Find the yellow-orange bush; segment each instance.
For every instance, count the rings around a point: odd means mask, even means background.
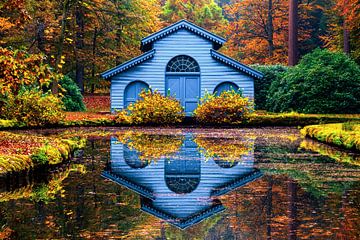
[[[60,99],[53,95],[49,94],[44,94],[40,91],[36,89],[21,91],[16,95],[10,94],[8,95],[4,105],[0,108],[1,112],[1,117],[8,119],[12,119],[27,125],[28,126],[43,126],[47,124],[56,124],[65,118],[65,114],[63,112],[63,105]]]
[[[222,92],[219,96],[207,93],[200,101],[200,104],[194,112],[197,121],[202,123],[219,124],[230,124],[241,123],[248,114],[252,111],[253,107],[253,103],[249,99],[244,97],[238,92],[234,90]]]
[[[152,92],[151,90],[143,90],[140,94],[141,99],[134,103],[128,106],[128,108],[118,112],[117,116],[115,120],[117,123],[124,124],[168,124],[181,123],[185,115],[183,108],[178,100],[171,97],[167,97],[163,95],[157,91]]]

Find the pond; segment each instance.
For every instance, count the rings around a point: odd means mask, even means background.
[[[86,148],[71,161],[50,169],[35,172],[24,178],[13,176],[0,180],[0,238],[19,239],[360,239],[360,233],[360,167],[360,156],[349,152],[345,152],[301,137],[297,128],[227,129],[193,129],[149,128],[115,129],[96,129],[36,130],[27,133],[63,137],[81,136],[89,139]]]

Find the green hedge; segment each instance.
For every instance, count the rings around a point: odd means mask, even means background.
[[[288,69],[288,67],[281,65],[253,65],[252,67],[257,70],[263,73],[264,77],[261,79],[257,79],[257,77],[254,81],[255,101],[255,109],[260,110],[267,110],[267,106],[266,105],[268,92],[272,82],[274,81],[278,81],[281,77]]]
[[[267,110],[274,112],[287,112],[294,111],[304,113],[360,113],[360,67],[351,59],[343,53],[330,52],[329,50],[322,50],[318,49],[304,56],[298,65],[289,69],[281,78],[273,81],[270,87],[267,100]]]

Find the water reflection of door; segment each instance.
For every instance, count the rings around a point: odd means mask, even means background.
[[[190,138],[186,138],[183,146],[179,154],[176,158],[168,159],[165,160],[165,178],[166,184],[171,191],[178,194],[182,194],[189,193],[195,190],[198,185],[199,185],[201,176],[201,167],[200,154],[197,150],[197,146]]]

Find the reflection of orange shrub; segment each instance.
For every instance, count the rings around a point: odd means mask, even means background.
[[[249,154],[252,150],[253,146],[253,142],[248,139],[247,140],[236,138],[211,138],[198,136],[194,140],[200,149],[200,151],[204,154],[206,158],[213,158],[216,160],[223,160],[232,162],[236,161],[240,161],[242,157]]]
[[[140,159],[145,160],[157,160],[161,158],[161,157],[165,157],[175,153],[179,150],[182,145],[183,141],[183,136],[171,135],[156,135],[140,133],[129,131],[128,132],[122,133],[117,135],[118,141],[127,145],[131,149],[138,151],[140,156]]]

